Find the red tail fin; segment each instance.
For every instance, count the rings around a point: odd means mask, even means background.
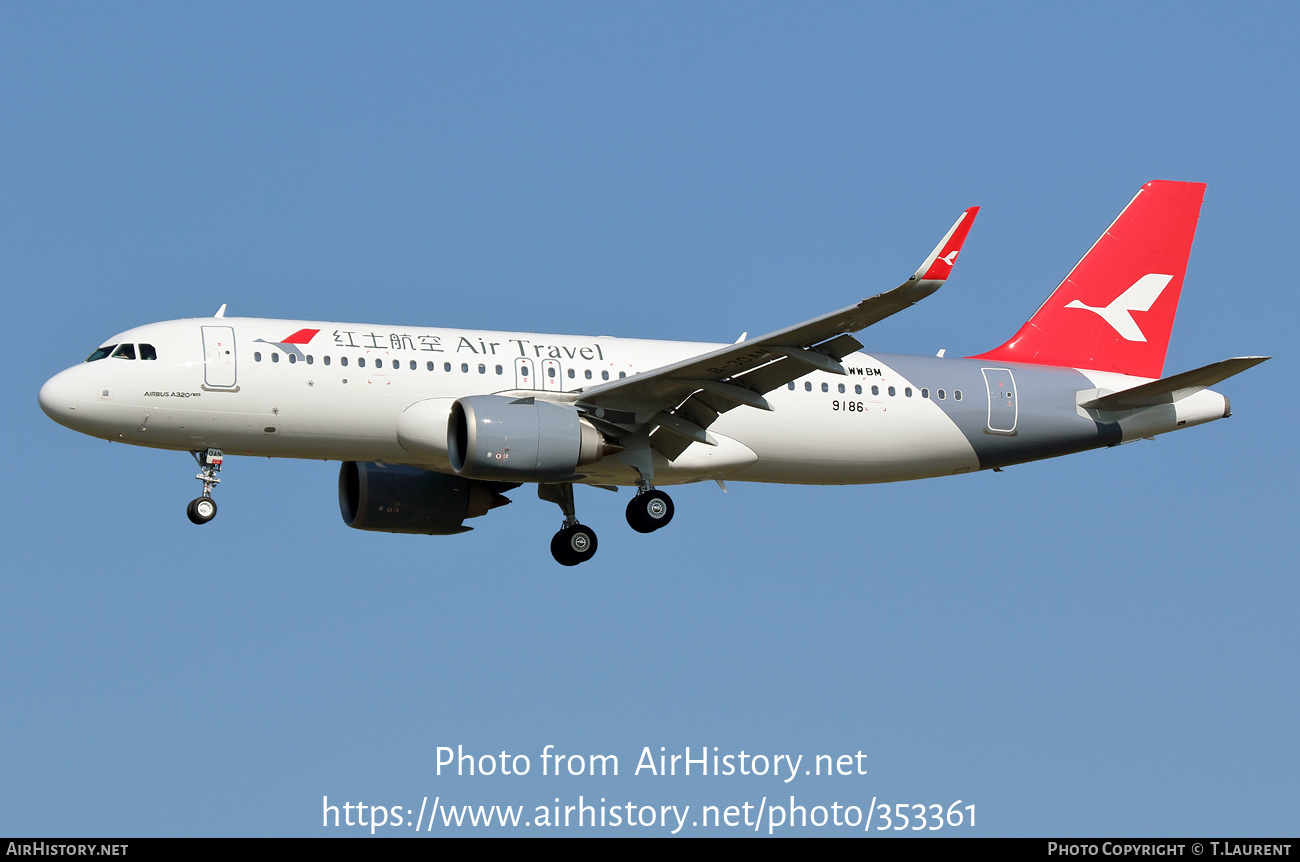
[[[1041,307],[1010,341],[991,351],[971,358],[1120,372],[1128,375],[1158,378],[1161,374],[1206,184],[1154,180],[1146,184]]]

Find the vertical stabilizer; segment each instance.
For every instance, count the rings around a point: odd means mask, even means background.
[[[1027,323],[1005,345],[973,358],[999,362],[1015,362],[1117,372],[1133,376],[1160,378],[1206,184],[1154,180],[1146,184]]]

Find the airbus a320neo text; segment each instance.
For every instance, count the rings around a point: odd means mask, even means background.
[[[594,556],[598,537],[576,517],[573,485],[636,488],[625,514],[632,529],[649,533],[670,523],[675,506],[662,487],[706,480],[814,484],[878,483],[968,473],[1127,442],[1227,417],[1229,399],[1207,388],[1268,358],[1240,356],[1162,378],[1164,361],[1204,192],[1204,183],[1153,181],[1144,186],[1027,323],[1002,346],[973,357],[889,355],[865,351],[855,334],[933,294],[949,276],[979,209],[966,209],[912,276],[890,291],[761,337],[724,345],[619,338],[225,317],[225,305],[213,317],[152,323],[113,336],[81,363],[53,376],[39,392],[40,407],[56,422],[96,438],[193,453],[203,493],[188,506],[189,520],[201,525],[216,516],[215,489],[225,454],[340,460],[339,503],[345,524],[363,530],[444,535],[468,531],[464,523],[510,501],[504,494],[527,482],[564,512],[550,549],[559,563],[572,566]]]

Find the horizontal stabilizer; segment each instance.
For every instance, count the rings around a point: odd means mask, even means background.
[[[1231,358],[1196,369],[1082,402],[1078,405],[1083,408],[1113,411],[1127,411],[1178,401],[1259,364],[1272,357],[1257,356]]]

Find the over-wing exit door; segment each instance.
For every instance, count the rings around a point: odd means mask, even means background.
[[[515,389],[531,389],[536,387],[533,361],[530,358],[520,357],[515,359],[514,367],[516,380],[515,385]]]
[[[542,388],[548,391],[558,391],[562,389],[562,370],[558,361],[553,359],[544,359],[542,362]]]

